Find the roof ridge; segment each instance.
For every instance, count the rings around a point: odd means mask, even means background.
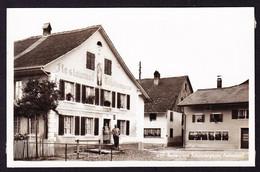
[[[159,78],[162,79],[168,79],[175,78],[188,77],[188,75],[182,75],[184,76],[179,76],[167,77]],[[153,78],[144,78],[142,79],[137,79],[142,81],[143,80],[155,79]]]
[[[196,90],[199,91],[203,91],[206,90],[204,91],[209,90],[216,90],[227,89],[236,87],[240,86],[244,84],[246,84],[246,82],[243,82],[243,83],[231,86],[227,87],[217,88],[212,88],[200,89]]]
[[[97,27],[102,27],[102,25],[93,25],[91,26],[90,26],[83,28],[70,30],[57,32],[51,34],[46,36],[41,35],[33,36],[19,40],[14,41],[15,43],[24,41],[28,39],[39,38],[44,37],[48,37],[54,35],[58,35],[63,34],[76,32],[85,30]]]

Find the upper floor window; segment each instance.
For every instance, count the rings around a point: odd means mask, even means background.
[[[15,100],[17,100],[21,99],[23,94],[22,85],[22,81],[16,81],[15,84]]]
[[[91,70],[95,70],[95,54],[88,52],[87,51],[87,55],[86,68]]]
[[[103,89],[101,93],[102,105],[109,107],[111,106],[112,96],[111,91],[104,90]]]
[[[112,64],[111,60],[105,59],[104,62],[105,66],[104,67],[104,73],[108,75],[111,75],[112,71]]]
[[[65,84],[65,87],[64,91],[66,100],[70,101],[74,101],[74,96],[75,98],[74,93],[74,83],[67,82],[63,83]]]
[[[93,87],[89,87],[84,85],[82,85],[82,103],[93,104],[94,104],[95,100],[95,91]]]
[[[232,110],[232,119],[249,119],[249,110],[247,109],[240,109],[236,110]]]
[[[152,120],[156,121],[156,114],[150,114],[150,121],[154,121]]]
[[[173,112],[170,112],[170,121],[173,121]]]
[[[217,113],[214,113],[210,114],[210,122],[223,122],[223,114]]]
[[[119,93],[117,93],[117,107],[120,108],[127,109],[125,108],[130,109],[130,99],[130,95],[123,94]],[[128,104],[129,106],[127,106]]]
[[[192,116],[192,122],[195,123],[204,123],[205,121],[205,115],[201,114],[196,114]]]

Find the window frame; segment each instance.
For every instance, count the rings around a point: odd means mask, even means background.
[[[73,135],[74,131],[73,130],[73,125],[74,119],[73,121],[74,117],[69,115],[64,115],[63,121],[64,119],[64,124],[63,128],[64,132],[63,135]],[[68,123],[66,120],[66,119],[70,119],[69,123],[70,123],[69,125],[71,126],[68,128],[66,125],[66,121]],[[69,133],[65,132],[69,129],[71,131]]]
[[[161,128],[144,128],[144,138],[161,138]],[[151,134],[152,133],[154,134],[152,135],[148,135],[149,133],[149,130]],[[156,135],[154,135],[155,133],[156,133]],[[157,134],[158,132],[160,134]],[[148,131],[148,134],[145,133],[147,133]],[[155,130],[156,132],[154,132]]]
[[[92,52],[87,51],[86,64],[86,69],[92,70],[95,71],[95,54],[91,53]]]
[[[104,74],[108,75],[112,75],[112,61],[110,60],[105,58],[104,61]]]
[[[210,116],[210,122],[212,123],[216,123],[223,122],[223,114],[219,112],[215,113],[211,113]],[[215,121],[215,115],[219,115],[219,119],[218,117],[219,121]]]
[[[201,123],[205,123],[205,114],[201,113],[196,113],[192,115],[192,123],[201,124]],[[200,120],[202,121],[197,121]],[[199,118],[200,117],[202,118]]]
[[[157,114],[155,113],[150,113],[149,116],[150,122],[158,120],[157,119]]]
[[[201,130],[203,131],[189,131],[188,134],[189,132],[188,136],[188,140],[194,140],[211,141],[228,141],[229,139],[229,131],[225,130],[206,131],[204,130],[205,131]],[[197,133],[201,134],[198,136],[196,136]]]

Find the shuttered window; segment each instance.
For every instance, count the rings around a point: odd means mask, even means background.
[[[79,124],[80,121],[78,116],[76,116],[75,119],[75,135],[79,135],[80,127],[80,122]]]
[[[117,126],[120,130],[120,134],[125,135],[130,135],[130,121],[126,120],[117,120]]]
[[[81,93],[80,84],[77,83],[76,86],[76,102],[80,102],[80,97]]]
[[[104,73],[108,75],[111,75],[112,71],[111,73],[112,69],[112,64],[111,60],[105,59],[104,60],[104,66],[105,64],[104,69]]]
[[[87,51],[87,55],[86,68],[91,70],[95,70],[95,54],[88,52]]]
[[[59,115],[59,135],[64,135],[64,116],[63,115]]]
[[[59,87],[60,95],[59,99],[62,100],[66,99],[65,98],[65,93],[64,95],[65,88],[65,84],[63,80],[60,80]]]

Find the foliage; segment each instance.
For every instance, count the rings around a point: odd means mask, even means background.
[[[93,104],[95,99],[95,95],[89,95],[86,99],[86,103],[91,104]]]
[[[19,133],[16,133],[14,136],[14,140],[28,140],[29,137],[27,133],[23,134]]]

